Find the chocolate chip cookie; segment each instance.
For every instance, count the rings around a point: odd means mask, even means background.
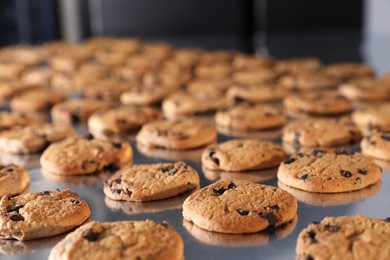
[[[381,103],[383,104],[368,105],[361,108],[352,113],[352,121],[357,125],[363,130],[372,130],[376,129],[380,131],[390,131],[390,104],[386,103]]]
[[[368,136],[364,137],[361,143],[361,149],[363,154],[366,155],[382,160],[386,161],[390,161],[390,133],[386,132],[380,132],[374,131]]]
[[[275,106],[260,104],[254,104],[244,103],[242,104],[233,106],[223,110],[218,111],[215,116],[215,121],[217,128],[225,128],[230,130],[243,131],[255,131],[279,127],[285,125],[286,119],[282,109],[278,108]]]
[[[102,223],[93,221],[82,226],[68,235],[52,249],[48,259],[52,260],[57,259],[109,259],[113,258],[132,259],[166,259],[179,260],[184,259],[184,246],[182,238],[180,236],[169,223],[165,222],[158,224],[150,220],[144,221],[123,221]]]
[[[80,137],[72,137],[51,145],[44,151],[40,159],[41,167],[52,173],[60,175],[70,175],[93,174],[103,170],[110,171],[115,171],[125,164],[131,163],[132,159],[132,149],[128,142],[112,142],[105,140],[96,139],[90,140]]]
[[[10,129],[14,127],[23,127],[34,123],[34,118],[30,116],[22,114],[17,113],[5,112],[0,112],[0,131]]]
[[[225,142],[207,147],[202,154],[202,163],[205,168],[212,170],[235,171],[243,171],[263,169],[278,166],[280,162],[282,162],[285,156],[285,153],[280,145],[267,141],[261,141],[253,139],[233,139]]]
[[[111,107],[110,102],[100,100],[82,99],[72,99],[58,104],[53,107],[51,111],[51,115],[52,121],[56,124],[62,124],[69,125],[82,123],[81,124],[87,123],[88,118],[95,112],[101,109],[106,109]]]
[[[162,114],[159,110],[149,107],[121,106],[119,107],[106,110],[101,110],[94,113],[88,120],[88,128],[90,133],[96,138],[101,138],[122,137],[134,132],[140,129],[142,125],[162,118]]]
[[[192,119],[186,119],[184,120],[159,120],[144,125],[136,136],[136,140],[138,144],[149,147],[163,148],[177,150],[184,150],[196,148],[210,144],[216,141],[217,134],[214,128],[208,124]]]
[[[353,155],[344,153],[325,153],[320,150],[314,150],[311,155],[294,154],[286,158],[284,162],[279,167],[277,175],[279,180],[286,185],[310,192],[327,193],[348,192],[362,189],[376,183],[381,180],[381,168],[371,159],[365,157],[358,153]]]
[[[325,217],[321,222],[314,222],[304,229],[298,236],[296,248],[297,260],[311,259],[390,259],[390,246],[388,242],[390,235],[390,225],[389,218],[383,219],[374,219],[359,215],[354,216]]]
[[[229,88],[226,93],[227,99],[230,104],[238,104],[243,102],[254,103],[264,103],[278,101],[282,100],[287,93],[287,91],[272,84],[263,83],[261,84],[247,85],[235,84],[230,87]]]
[[[192,168],[183,162],[179,162],[175,163],[141,164],[124,168],[117,172],[109,179],[104,182],[104,188],[103,190],[107,197],[114,200],[137,201],[150,201],[163,199],[173,197],[190,190],[199,187],[199,177],[197,172]]]
[[[370,78],[358,78],[353,80],[346,82],[340,86],[339,91],[342,95],[349,99],[353,100],[366,101],[385,101],[390,99],[390,81],[386,81]]]
[[[244,181],[234,180],[236,181],[219,181],[208,186],[194,193],[187,198],[183,205],[183,218],[192,222],[199,227],[211,231],[223,233],[253,233],[268,229],[272,230],[277,227],[292,220],[296,216],[297,210],[297,201],[291,194],[275,187]]]
[[[77,194],[68,189],[62,191],[56,190],[31,193],[26,194],[15,197],[3,196],[0,200],[0,238],[7,239],[28,240],[52,236],[66,232],[80,225],[89,218],[91,213],[88,205],[86,201],[79,198]]]
[[[1,197],[7,194],[11,196],[18,194],[22,192],[27,188],[30,183],[30,177],[27,171],[22,167],[14,165],[0,165],[0,197]]]
[[[375,73],[372,67],[366,64],[356,63],[337,63],[326,66],[324,69],[325,73],[329,75],[330,77],[342,80],[347,80],[355,78],[370,77],[374,77]]]
[[[0,132],[0,151],[7,153],[16,154],[29,154],[38,153],[42,151],[52,143],[64,140],[65,138],[70,137],[75,135],[75,132],[73,128],[66,126],[55,125],[47,123],[43,124],[35,125],[30,125],[23,128],[17,128],[10,130]]]
[[[304,72],[304,73],[288,75],[284,76],[279,79],[277,84],[279,88],[284,88],[293,91],[305,91],[316,90],[333,89],[338,87],[339,80],[332,78],[324,73],[322,72]]]
[[[283,128],[282,142],[284,143],[298,147],[327,147],[338,146],[356,142],[361,139],[362,135],[359,128],[347,121],[332,119],[307,119],[307,120],[291,122]]]

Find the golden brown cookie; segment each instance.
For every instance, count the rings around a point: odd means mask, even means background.
[[[11,99],[10,106],[12,111],[28,113],[35,112],[44,112],[49,111],[55,105],[61,102],[66,100],[66,95],[63,93],[58,91],[50,90],[42,88],[37,88],[39,89],[34,89],[20,93],[16,95]]]
[[[7,194],[11,196],[19,194],[23,192],[27,188],[30,183],[30,177],[28,172],[22,167],[14,165],[0,165],[0,197],[1,197]]]
[[[390,81],[381,80],[370,78],[357,78],[346,82],[340,86],[339,91],[342,95],[349,99],[353,100],[368,101],[385,101],[390,99]]]
[[[372,130],[376,129],[380,131],[390,131],[390,103],[384,103],[380,104],[368,105],[363,107],[353,112],[352,117],[352,121],[357,125],[363,130]]]
[[[368,77],[373,77],[375,74],[374,69],[370,66],[366,64],[358,63],[350,63],[344,62],[346,63],[337,63],[330,65],[326,66],[324,69],[325,73],[329,75],[330,77],[335,78],[341,80],[346,80],[355,78]]]
[[[279,101],[283,99],[287,95],[287,91],[272,84],[260,83],[262,84],[244,85],[236,84],[231,86],[227,91],[226,95],[228,100],[230,104],[236,104],[244,102],[255,103],[261,103]]]
[[[361,150],[364,155],[367,155],[374,158],[386,161],[390,161],[390,133],[380,132],[374,131],[368,136],[364,137],[361,143]]]

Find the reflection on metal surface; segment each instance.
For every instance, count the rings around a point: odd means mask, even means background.
[[[226,136],[240,138],[251,138],[265,140],[276,139],[280,137],[282,128],[277,128],[268,130],[258,131],[252,131],[254,132],[246,131],[248,132],[242,131],[233,130],[218,126],[216,128],[217,132]]]
[[[266,231],[250,234],[230,234],[218,233],[205,230],[198,227],[191,222],[183,219],[183,225],[190,234],[198,240],[204,243],[212,245],[224,246],[229,247],[244,247],[265,245],[269,243],[270,240],[283,238],[287,236],[292,232],[295,227],[297,223],[297,217],[296,217],[288,223],[287,223],[275,229],[274,233],[269,233]]]
[[[90,175],[76,175],[68,176],[58,175],[50,172],[42,168],[41,173],[44,179],[56,182],[62,184],[78,186],[85,187],[94,187],[94,186],[102,184],[105,179],[109,178],[112,174],[112,173],[107,172],[103,171],[99,173]]]
[[[147,213],[154,213],[163,211],[167,210],[176,209],[182,208],[182,205],[185,199],[194,192],[200,188],[198,187],[190,191],[174,197],[172,198],[159,200],[155,201],[145,202],[136,202],[118,201],[112,200],[105,196],[105,203],[107,207],[111,209],[111,211],[116,212],[120,210],[129,215]]]
[[[8,165],[12,164],[26,168],[27,170],[36,168],[40,166],[40,154],[26,155],[17,155],[8,153],[0,152],[0,164],[4,165]]]
[[[217,171],[209,170],[202,166],[202,171],[204,176],[209,180],[213,182],[214,182],[218,180],[245,180],[253,182],[261,182],[272,179],[272,178],[276,177],[278,167],[262,170],[253,171],[237,172]]]
[[[378,193],[379,189],[381,185],[381,181],[360,190],[350,192],[334,193],[317,193],[309,192],[293,188],[286,185],[279,181],[278,182],[278,187],[292,194],[297,200],[305,203],[310,205],[319,206],[332,206],[349,204],[366,199]]]
[[[352,144],[336,146],[328,147],[320,147],[322,148],[316,147],[304,147],[291,144],[282,142],[282,145],[284,150],[289,154],[299,153],[308,154],[312,153],[314,150],[318,150],[330,152],[341,151],[345,151],[348,153],[353,153],[359,149],[360,143],[361,142],[356,142]]]
[[[200,162],[202,151],[203,153],[204,147],[190,150],[183,150],[185,151],[178,150],[174,150],[158,148],[150,148],[143,145],[141,145],[137,143],[136,147],[139,152],[145,156],[159,159],[170,160],[180,161],[181,160],[189,160],[195,162]]]
[[[9,255],[13,255],[26,254],[33,253],[40,250],[53,247],[68,234],[66,233],[64,234],[58,235],[56,236],[43,239],[39,239],[27,241],[8,240],[4,240],[0,239],[0,251],[2,254]]]

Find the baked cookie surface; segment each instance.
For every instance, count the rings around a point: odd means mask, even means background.
[[[88,219],[91,213],[88,205],[86,201],[79,198],[77,194],[68,189],[61,191],[58,190],[30,193],[14,197],[4,196],[0,199],[0,238],[7,239],[28,240],[52,236],[63,233],[80,225]]]
[[[329,75],[331,77],[336,78],[341,80],[345,80],[362,77],[372,77],[376,74],[375,73],[372,67],[368,65],[360,63],[337,63],[326,66],[324,69],[325,73]]]
[[[29,154],[38,153],[44,150],[48,146],[52,143],[64,140],[65,138],[70,137],[75,135],[74,129],[70,127],[50,124],[46,123],[46,124],[33,125],[27,126],[23,128],[16,128],[11,130],[0,132],[0,151],[7,153],[16,154]]]
[[[226,93],[227,99],[230,104],[238,104],[243,102],[256,103],[264,103],[278,101],[282,100],[287,93],[288,92],[284,90],[271,84],[261,83],[263,84],[245,85],[235,84],[229,87]]]
[[[62,92],[40,88],[34,89],[22,92],[16,95],[11,99],[10,104],[11,110],[13,111],[29,113],[34,112],[43,112],[48,111],[56,104],[65,100],[66,100],[66,95]]]
[[[184,259],[184,247],[183,240],[170,224],[166,222],[158,224],[150,220],[144,221],[123,221],[102,223],[94,221],[84,225],[69,234],[52,249],[48,259],[52,260],[57,259],[72,259],[76,260],[93,259],[143,259],[180,260]]]
[[[359,109],[352,113],[352,121],[357,125],[363,129],[371,130],[376,129],[382,131],[390,131],[390,104],[384,103],[383,104],[371,105],[366,106]]]
[[[353,100],[368,101],[385,101],[390,99],[390,82],[384,80],[380,80],[371,78],[359,78],[346,82],[340,86],[339,91],[342,95],[349,99]]]
[[[97,173],[98,171],[105,170],[111,171],[119,169],[123,165],[132,162],[132,149],[128,142],[111,142],[106,140],[94,139],[90,140],[80,137],[72,137],[51,145],[44,151],[40,159],[41,167],[52,173],[60,175],[68,175],[91,174]]]
[[[7,112],[0,112],[0,130],[5,130],[10,129],[14,127],[23,127],[31,124],[35,121],[33,117],[22,114]]]
[[[192,168],[183,162],[178,162],[176,163],[142,164],[136,165],[122,169],[114,174],[111,178],[105,181],[103,190],[107,197],[114,200],[137,201],[150,201],[163,199],[173,197],[200,186],[198,173]]]
[[[206,230],[223,233],[253,233],[268,229],[272,229],[290,221],[296,216],[297,210],[297,201],[291,194],[275,187],[244,181],[235,180],[233,181],[218,181],[194,193],[187,198],[183,205],[183,218],[192,222],[199,227]]]
[[[388,242],[390,235],[390,222],[386,219],[374,219],[359,215],[354,216],[325,217],[321,222],[316,222],[308,225],[299,235],[297,240],[296,251],[297,257],[295,258],[299,260],[310,259],[346,259],[350,260],[357,259],[390,259],[390,246]]]
[[[283,126],[286,122],[286,118],[282,110],[274,106],[262,104],[256,104],[254,105],[246,103],[241,104],[233,106],[226,109],[217,111],[215,117],[215,121],[218,128],[222,127],[231,130],[250,131],[254,131],[267,129],[279,127]]]
[[[372,132],[369,136],[364,137],[362,141],[361,142],[361,150],[363,154],[382,160],[386,161],[390,161],[390,133],[383,133],[375,131],[376,132]]]
[[[334,153],[330,152],[326,153],[320,150],[314,150],[311,155],[294,154],[286,158],[284,162],[279,167],[277,175],[278,179],[285,185],[310,192],[327,193],[347,192],[362,189],[376,183],[381,180],[381,168],[371,159],[367,158],[362,155],[357,153],[353,155],[342,153]]]
[[[27,188],[30,183],[30,176],[28,172],[22,167],[14,165],[0,165],[0,197],[1,197],[7,194],[12,195],[20,194],[22,192]]]
[[[143,125],[136,137],[137,143],[149,147],[159,147],[168,149],[181,150],[196,148],[210,144],[216,141],[217,134],[214,128],[208,124],[194,119],[184,119],[182,120],[162,120],[156,121]]]
[[[310,147],[326,147],[337,146],[356,142],[361,139],[362,135],[359,129],[354,125],[342,120],[328,119],[309,119],[307,120],[291,122],[283,128],[283,134],[282,139],[283,143],[291,144],[295,146]]]
[[[235,139],[209,146],[204,151],[201,158],[203,166],[208,169],[212,170],[235,171],[242,171],[262,169],[274,167],[279,165],[279,163],[283,161],[286,154],[283,150],[280,145],[267,141],[260,141],[253,139]]]
[[[98,111],[93,114],[88,120],[88,128],[90,133],[96,138],[104,138],[118,136],[124,136],[128,134],[132,133],[140,129],[142,125],[162,118],[162,114],[159,110],[149,107],[121,106],[121,107],[105,110]]]

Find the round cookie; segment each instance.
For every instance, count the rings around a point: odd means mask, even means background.
[[[372,67],[368,65],[359,63],[334,63],[336,64],[329,65],[324,68],[325,73],[329,75],[330,77],[345,81],[346,80],[356,78],[368,77],[372,77],[376,74],[375,73]]]
[[[234,180],[236,181],[219,181],[207,186],[191,195],[184,201],[183,208],[183,215],[184,219],[192,222],[200,228],[215,232],[236,234],[243,233],[253,233],[268,229],[272,230],[277,227],[294,219],[297,213],[297,201],[291,194],[275,187],[244,181]]]
[[[240,54],[235,55],[232,62],[232,66],[237,70],[245,70],[260,69],[258,70],[270,68],[274,65],[275,62],[273,58],[269,56],[262,56],[256,55],[256,56],[244,54],[238,53]]]
[[[165,199],[176,196],[200,186],[198,173],[192,168],[187,165],[183,162],[178,162],[176,163],[142,164],[136,165],[122,169],[114,174],[111,178],[105,181],[103,190],[106,196],[114,200],[137,201],[149,201]]]
[[[108,138],[116,136],[124,136],[140,129],[142,125],[162,118],[162,114],[159,110],[149,107],[121,106],[120,107],[107,110],[101,110],[94,113],[88,120],[88,129],[91,134],[96,138]]]
[[[278,81],[278,87],[286,89],[293,91],[299,91],[320,90],[336,88],[338,85],[339,81],[328,76],[324,73],[320,72],[304,72],[304,73],[288,75],[281,77]]]
[[[72,137],[50,145],[43,153],[40,159],[41,167],[52,173],[60,175],[69,175],[92,174],[96,173],[102,170],[115,171],[125,164],[131,163],[132,159],[132,149],[128,142],[113,142],[97,139],[90,140],[80,137]]]
[[[75,260],[98,259],[165,259],[180,260],[184,259],[184,244],[182,239],[172,226],[165,221],[161,224],[157,224],[151,220],[144,221],[123,221],[102,223],[93,221],[82,226],[69,234],[51,250],[48,260],[63,259]]]
[[[253,139],[234,139],[222,143],[209,146],[204,151],[201,158],[203,166],[208,169],[212,170],[235,171],[255,170],[269,168],[277,166],[282,162],[285,157],[285,153],[282,148],[278,145],[268,141],[260,141]]]
[[[163,113],[166,117],[171,119],[178,118],[195,115],[199,115],[216,112],[215,111],[224,107],[228,104],[224,93],[208,89],[203,91],[187,92],[183,91],[174,93],[163,100],[162,107]]]
[[[37,85],[47,87],[49,86],[50,80],[53,73],[53,72],[50,68],[46,67],[33,67],[26,71],[21,77],[20,82],[25,85]]]
[[[101,109],[106,109],[112,106],[110,103],[106,101],[86,99],[72,99],[58,104],[53,107],[51,111],[51,115],[52,121],[56,124],[64,124],[69,125],[81,123],[87,123],[88,118],[95,112]]]
[[[296,74],[304,72],[311,72],[318,71],[322,66],[322,64],[320,60],[316,58],[310,57],[306,58],[295,58],[280,60],[277,61],[274,68],[277,72],[285,74]]]
[[[14,197],[4,196],[0,199],[0,238],[7,239],[28,240],[53,236],[70,230],[80,225],[88,219],[91,213],[88,205],[86,201],[79,198],[77,194],[68,189],[61,191],[57,190],[53,191],[46,191],[26,194]]]
[[[210,144],[216,141],[217,134],[214,128],[208,124],[194,119],[186,119],[184,120],[161,120],[152,122],[144,125],[136,136],[136,140],[138,144],[148,147],[157,148],[157,147],[176,150],[184,150],[196,148]]]
[[[127,91],[131,91],[133,89],[138,86],[133,83],[124,82],[117,80],[109,79],[104,80],[100,80],[91,84],[86,84],[82,87],[82,91],[85,98],[91,99],[104,100],[112,102],[116,102],[119,101],[121,94]]]
[[[291,122],[285,126],[283,130],[282,141],[284,143],[296,146],[309,147],[330,147],[353,143],[361,139],[362,135],[359,129],[354,125],[342,120],[330,119],[307,119],[307,120]]]
[[[293,94],[285,97],[283,101],[283,104],[286,110],[286,113],[292,116],[299,114],[304,114],[320,116],[337,115],[344,114],[353,111],[353,103],[341,95],[334,91],[324,91],[322,92],[310,92],[297,94]]]
[[[388,242],[390,235],[390,224],[389,219],[374,219],[359,215],[355,216],[326,217],[320,222],[314,222],[304,229],[298,236],[296,248],[296,259],[300,260],[315,259],[390,259],[390,245]]]
[[[22,192],[27,188],[30,183],[30,177],[28,172],[22,167],[14,165],[0,165],[0,197],[1,197],[7,194],[11,196],[18,194]]]
[[[229,78],[233,70],[230,64],[226,63],[216,63],[212,65],[199,64],[195,66],[194,73],[197,78],[212,79],[217,79],[217,78],[221,79],[225,78]]]
[[[7,112],[0,112],[0,131],[10,129],[14,127],[23,127],[31,124],[35,122],[34,121],[33,117],[22,114]]]
[[[175,92],[178,88],[178,86],[174,86],[154,84],[155,85],[140,85],[128,91],[123,92],[120,97],[121,103],[125,105],[137,105],[141,106],[145,105],[152,105],[160,102],[166,97]]]
[[[0,82],[0,105],[7,105],[14,96],[22,92],[34,89],[40,88],[42,86],[37,85],[22,83],[21,83],[17,81],[8,81],[10,82],[4,81],[6,82]]]
[[[366,106],[359,109],[352,113],[352,121],[362,129],[365,130],[369,130],[376,129],[380,131],[390,131],[390,103],[384,103],[382,104],[378,104]]]
[[[277,175],[278,179],[285,185],[310,192],[327,193],[349,192],[362,189],[380,181],[381,177],[381,168],[371,159],[367,158],[362,155],[357,153],[353,155],[342,153],[325,153],[320,150],[315,150],[309,155],[297,154],[287,157],[283,163],[279,167]]]
[[[228,101],[232,104],[236,104],[244,102],[255,103],[261,103],[278,101],[282,100],[287,93],[286,91],[271,84],[261,83],[263,84],[247,85],[239,85],[237,84],[232,86],[227,90],[226,94]]]
[[[339,91],[342,95],[349,99],[353,100],[368,101],[385,101],[390,99],[390,82],[386,82],[385,80],[379,80],[371,78],[358,78],[349,81],[345,83],[340,86]]]
[[[271,69],[261,70],[257,70],[256,69],[252,70],[238,71],[233,73],[232,78],[233,81],[238,84],[249,85],[265,84],[269,82],[275,81],[280,75],[280,74]]]
[[[10,106],[12,111],[23,112],[27,113],[36,112],[43,112],[48,111],[56,104],[65,100],[66,100],[66,96],[64,93],[57,91],[40,88],[36,89],[25,91],[16,95],[11,99]]]
[[[254,105],[246,103],[238,105],[227,108],[227,109],[218,111],[215,116],[215,122],[218,128],[226,128],[230,130],[249,131],[255,131],[279,127],[284,125],[286,123],[286,119],[282,110],[276,107],[270,105],[256,104]]]
[[[390,161],[390,133],[386,133],[380,132],[374,131],[376,132],[372,132],[369,136],[364,137],[361,143],[360,147],[363,154],[382,160],[386,161]]]
[[[34,125],[30,125],[23,128],[16,128],[11,130],[5,131],[0,132],[0,151],[7,153],[16,154],[29,154],[38,153],[44,150],[48,146],[52,143],[60,141],[64,139],[75,135],[75,131],[71,127],[56,125],[46,123],[44,124]]]
[[[231,79],[228,79],[224,78],[222,79],[195,79],[191,81],[186,85],[186,89],[191,93],[195,93],[195,92],[199,91],[203,92],[211,89],[218,92],[225,92],[229,87],[232,83]]]

